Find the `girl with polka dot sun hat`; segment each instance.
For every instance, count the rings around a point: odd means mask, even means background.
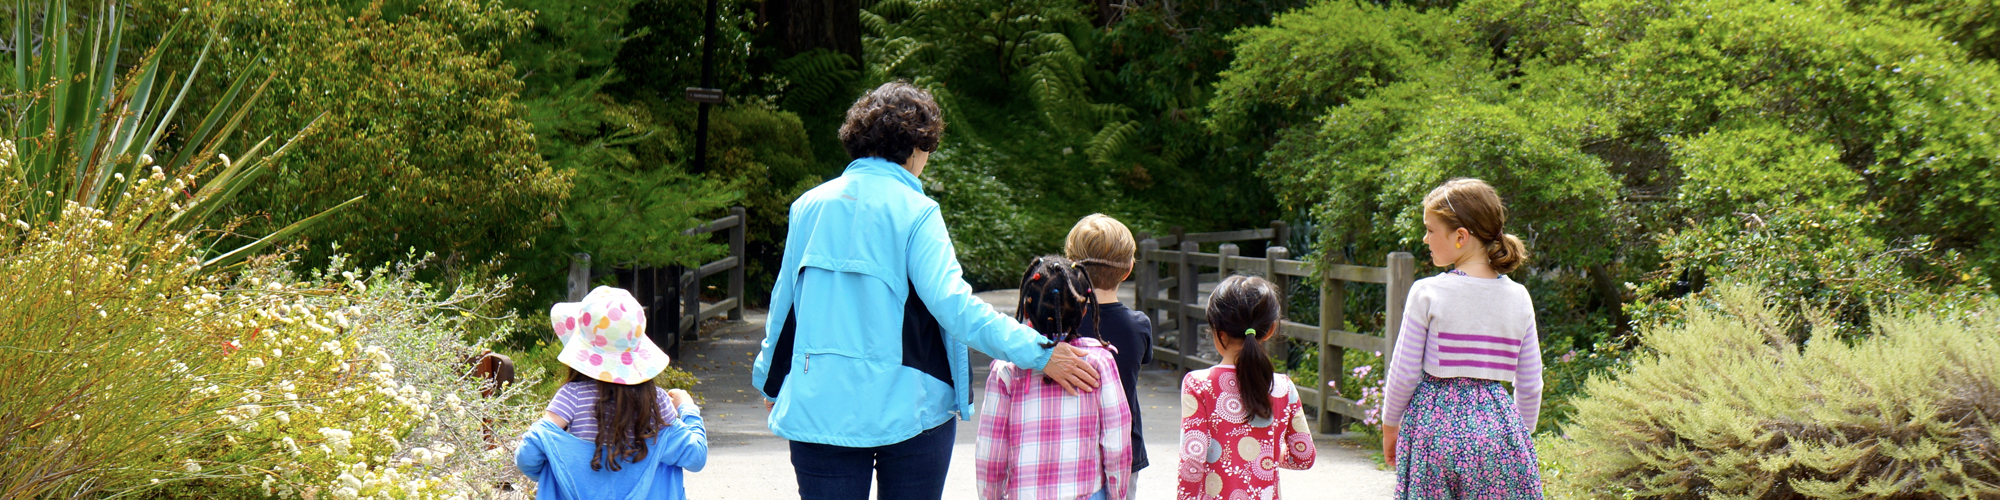
[[[645,335],[644,309],[626,290],[599,286],[579,302],[554,304],[550,312],[552,326],[564,348],[556,358],[571,369],[567,380],[548,405],[544,418],[531,427],[516,455],[516,466],[537,483],[537,498],[613,498],[684,499],[683,471],[699,471],[705,464],[708,443],[698,408],[685,390],[662,390],[651,381],[669,366],[669,357]]]

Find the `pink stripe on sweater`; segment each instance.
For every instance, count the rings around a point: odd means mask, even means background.
[[[1482,342],[1502,344],[1518,347],[1522,345],[1521,340],[1494,336],[1470,334],[1462,334],[1439,332],[1435,334],[1439,339],[1449,340]]]

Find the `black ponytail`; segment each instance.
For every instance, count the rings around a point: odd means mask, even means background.
[[[1206,311],[1209,324],[1214,334],[1239,340],[1243,343],[1235,364],[1240,396],[1250,415],[1256,418],[1271,418],[1273,411],[1270,392],[1274,379],[1275,368],[1263,343],[1276,332],[1268,331],[1279,321],[1280,309],[1274,285],[1260,277],[1236,275],[1224,279],[1212,292]]]

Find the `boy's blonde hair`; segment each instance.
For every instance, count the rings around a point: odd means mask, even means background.
[[[1136,243],[1132,234],[1124,224],[1113,218],[1097,212],[1078,221],[1067,235],[1064,250],[1069,259],[1085,267],[1094,287],[1105,288],[1115,286],[1125,278],[1133,266]]]

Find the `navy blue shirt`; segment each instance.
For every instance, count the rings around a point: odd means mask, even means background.
[[[1094,336],[1102,339],[1116,348],[1115,361],[1132,416],[1132,470],[1137,471],[1149,465],[1142,431],[1143,427],[1136,387],[1137,372],[1142,366],[1153,363],[1153,345],[1150,319],[1142,313],[1129,309],[1120,302],[1098,305],[1097,321],[1084,320],[1081,330],[1082,336]]]

